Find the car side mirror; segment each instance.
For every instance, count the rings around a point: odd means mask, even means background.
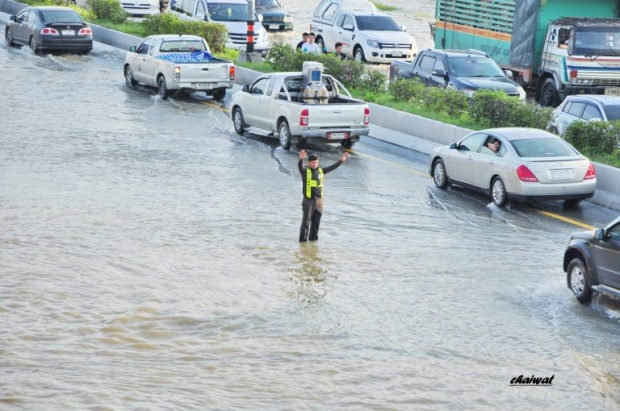
[[[243,92],[249,92],[249,85],[244,85],[242,89]]]
[[[445,79],[446,74],[444,70],[436,69],[438,70],[434,70],[430,73],[434,76],[444,77]]]
[[[136,52],[137,48],[136,46],[131,46],[129,49],[130,52]]]
[[[457,145],[456,143],[452,143],[449,147],[451,149],[457,149]]]
[[[347,24],[345,24],[341,27],[345,30],[349,31],[353,31],[353,25],[349,23]]]
[[[11,15],[10,18],[11,21],[17,21],[17,19],[15,15]]]
[[[595,239],[599,240],[603,240],[604,238],[604,229],[597,229],[594,234]]]
[[[258,14],[258,19],[262,24],[263,20],[263,16],[262,14]]]

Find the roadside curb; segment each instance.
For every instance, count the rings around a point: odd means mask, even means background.
[[[371,112],[370,137],[413,150],[427,154],[435,147],[439,145],[448,145],[457,141],[472,130],[451,125],[368,102]],[[597,163],[594,163],[597,175],[597,185],[595,195],[588,201],[620,211],[620,169]],[[101,27],[91,23],[94,40],[126,51],[132,46],[137,46],[142,38]],[[241,85],[250,83],[263,73],[235,65],[235,84]],[[0,0],[0,12],[12,15],[17,13],[27,5],[10,0]]]

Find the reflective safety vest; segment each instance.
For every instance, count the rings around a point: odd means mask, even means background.
[[[311,168],[307,166],[306,171],[306,180],[305,195],[307,199],[312,199],[312,188],[321,190],[318,192],[322,194],[323,182],[323,176],[324,174],[322,169],[318,167],[318,180],[313,180],[313,173]]]

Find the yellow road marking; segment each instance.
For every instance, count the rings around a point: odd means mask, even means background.
[[[553,213],[548,211],[540,210],[535,210],[538,212],[548,217],[556,219],[570,224],[590,230],[593,230],[597,228],[597,227],[592,226],[572,219]]]

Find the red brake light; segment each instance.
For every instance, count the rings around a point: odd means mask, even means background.
[[[578,71],[576,70],[570,70],[569,75],[570,78],[577,78],[578,76]]]
[[[235,76],[235,66],[231,66],[229,69],[229,76],[230,80],[234,80]]]
[[[306,109],[303,109],[300,116],[299,125],[302,126],[308,126],[309,122],[309,109],[305,108]]]
[[[44,35],[59,35],[59,33],[56,29],[52,28],[46,28],[48,27],[41,29],[41,34]]]
[[[88,27],[87,27],[79,30],[78,35],[92,35],[92,30]]]
[[[368,107],[367,106],[364,110],[364,125],[369,125],[370,111]]]
[[[592,163],[590,163],[586,173],[584,177],[584,180],[592,179],[596,177],[596,174],[595,169]]]
[[[524,165],[520,165],[517,169],[517,173],[518,177],[521,181],[528,182],[538,182],[538,180],[531,170]]]

